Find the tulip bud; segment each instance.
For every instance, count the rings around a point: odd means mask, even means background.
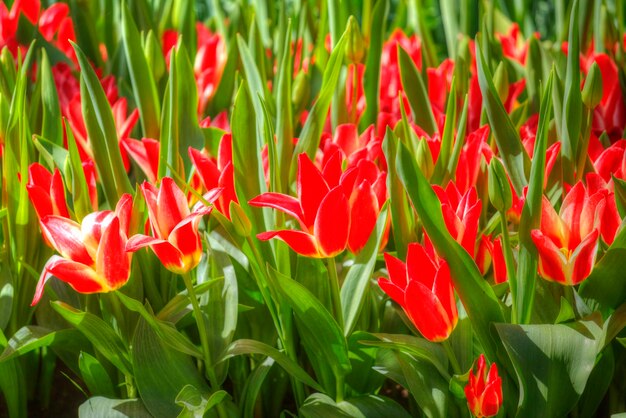
[[[505,212],[512,206],[512,195],[507,176],[503,166],[499,159],[495,158],[492,158],[488,168],[488,190],[489,198],[493,206],[500,212]]]
[[[310,96],[310,82],[309,77],[307,73],[302,71],[296,75],[293,85],[292,94],[292,98],[291,98],[294,110],[298,114],[305,108],[309,100]]]
[[[251,235],[252,226],[251,222],[241,207],[234,201],[230,202],[229,210],[232,222],[236,233],[243,237],[247,237]]]
[[[494,78],[493,79],[496,90],[501,101],[504,103],[508,97],[509,83],[508,73],[504,62],[500,62],[494,74]]]
[[[358,23],[354,17],[350,16],[348,24],[349,26],[349,36],[347,41],[346,50],[346,57],[350,63],[356,64],[361,62],[365,53],[364,40],[359,27]]]
[[[434,169],[434,164],[432,155],[427,143],[426,139],[421,139],[418,143],[416,154],[416,157],[418,166],[426,178],[430,178],[432,176]]]
[[[590,68],[586,78],[582,92],[582,100],[586,107],[593,110],[601,101],[603,94],[602,74],[598,65],[595,61]]]

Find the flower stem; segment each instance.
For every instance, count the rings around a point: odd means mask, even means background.
[[[182,275],[195,316],[200,338],[203,354],[206,372],[213,390],[218,390],[219,386],[212,366],[210,351],[204,318],[200,305],[199,305],[197,296],[191,280],[191,276],[190,272],[187,272]]]
[[[327,266],[330,280],[330,284],[331,296],[335,318],[341,329],[343,330],[344,324],[341,302],[340,296],[340,292],[339,279],[337,273],[335,259],[333,258],[327,258]]]
[[[449,342],[449,340],[444,340],[443,342],[442,340],[442,345],[446,353],[454,372],[457,376],[462,374],[460,366],[457,359],[456,355]]]
[[[517,321],[517,277],[514,262],[511,246],[505,211],[499,213],[500,217],[503,241],[502,243],[505,262],[511,295],[512,308],[511,311],[511,322],[515,324]]]

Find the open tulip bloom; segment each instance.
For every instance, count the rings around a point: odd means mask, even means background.
[[[401,306],[411,321],[425,338],[434,342],[438,342],[446,340],[455,328],[458,320],[458,315],[449,268],[445,260],[430,256],[420,244],[412,243],[408,247],[406,264],[395,257],[385,253],[385,260],[389,274],[389,279],[379,278],[378,283],[382,290]]]
[[[127,236],[132,206],[132,195],[126,194],[121,197],[114,211],[107,210],[92,213],[86,216],[80,225],[71,219],[56,215],[45,216],[40,223],[45,238],[60,255],[54,255],[48,260],[39,280],[32,303],[34,306],[41,299],[46,282],[53,276],[67,283],[78,292],[87,294],[113,291],[124,285],[129,278],[131,257],[126,251]]]
[[[600,227],[604,214],[607,195],[599,191],[590,196],[582,182],[578,182],[570,191],[564,199],[558,215],[547,198],[543,197],[540,229],[536,229],[531,232],[531,236],[539,254],[539,273],[545,279],[566,285],[577,285],[589,276],[594,266],[600,233]]]
[[[143,183],[141,187],[147,206],[151,228],[154,236],[138,234],[131,237],[126,246],[126,251],[133,252],[145,247],[150,247],[162,263],[164,267],[173,272],[181,274],[187,272],[197,266],[200,260],[202,252],[201,238],[198,229],[201,218],[211,212],[212,206],[201,205],[192,212],[189,208],[185,195],[172,179],[168,177],[164,177],[159,188],[147,182]],[[213,190],[212,196],[208,198],[212,200],[218,197],[221,190]]]

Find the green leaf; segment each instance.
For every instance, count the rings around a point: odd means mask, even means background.
[[[377,119],[379,111],[379,102],[380,80],[382,48],[386,31],[386,23],[389,12],[389,0],[377,0],[372,12],[371,33],[369,39],[370,41],[365,66],[365,71],[363,76],[364,92],[366,104],[365,110],[360,121],[360,127],[362,131],[369,125],[377,123]]]
[[[421,74],[416,67],[412,59],[404,49],[398,43],[398,60],[403,89],[406,95],[412,111],[413,121],[431,136],[438,131],[437,124],[433,115],[430,101],[427,89]]]
[[[484,56],[479,42],[476,42],[476,60],[479,84],[483,98],[483,102],[497,146],[514,188],[517,194],[521,196],[524,187],[528,185],[526,174],[527,169],[530,165],[530,161],[523,146],[518,132],[501,102],[494,84],[492,75]]]
[[[453,415],[449,405],[448,384],[447,380],[443,379],[434,366],[429,361],[422,358],[417,358],[411,355],[393,350],[380,350],[378,355],[377,364],[375,370],[406,388],[413,397],[423,412],[429,417],[443,418]]]
[[[77,146],[76,141],[69,123],[65,121],[67,144],[71,177],[71,183],[69,188],[71,189],[74,206],[74,212],[78,220],[82,220],[83,218],[94,210],[89,192],[87,182]]]
[[[578,18],[579,12],[579,1],[575,0],[572,6],[572,10],[570,16],[570,23],[568,41],[568,50],[563,102],[563,110],[561,122],[561,149],[563,173],[563,181],[572,183],[574,179],[573,175],[576,165],[576,153],[578,146],[582,117],[582,101],[580,75]]]
[[[98,359],[85,352],[81,352],[78,359],[78,363],[82,378],[91,394],[104,396],[110,398],[115,398],[116,392],[110,377],[106,370]]]
[[[99,396],[89,398],[89,399],[79,406],[78,413],[78,417],[101,418],[151,418],[152,416],[147,410],[140,399],[110,399]]]
[[[175,399],[183,388],[189,384],[197,388],[202,393],[208,393],[208,387],[190,357],[168,347],[165,343],[149,325],[145,319],[139,318],[132,343],[132,360],[136,385],[140,395],[146,407],[153,416],[164,417],[176,417],[180,411],[179,407],[175,405]]]
[[[122,8],[122,42],[128,66],[130,79],[132,84],[135,101],[139,110],[143,136],[156,139],[159,139],[160,113],[160,105],[156,85],[141,44],[140,38],[140,34],[128,9],[125,5]]]
[[[551,119],[553,80],[555,74],[552,70],[541,100],[540,113],[534,151],[530,173],[530,182],[522,211],[519,232],[520,247],[518,260],[517,283],[510,283],[511,292],[515,302],[515,310],[512,317],[523,324],[530,321],[534,301],[537,272],[537,252],[531,237],[531,231],[539,227],[540,223],[543,194],[547,144],[549,125]]]
[[[20,364],[17,360],[9,360],[4,362],[0,362],[0,391],[3,395],[7,410],[10,418],[25,418],[27,410],[26,382]],[[1,330],[0,332],[0,348],[6,347],[6,340]]]
[[[242,412],[241,416],[244,418],[254,418],[254,411],[258,395],[265,380],[271,368],[276,361],[272,358],[267,356],[264,361],[256,366],[247,379],[244,387],[242,396],[243,402],[241,402],[242,406]]]
[[[354,263],[350,268],[341,288],[341,303],[343,312],[344,324],[344,335],[349,336],[355,325],[363,305],[364,301],[367,296],[370,283],[370,279],[373,272],[379,248],[388,223],[388,206],[386,203],[381,210],[374,229],[371,234],[365,246],[356,257]]]
[[[216,114],[224,110],[228,110],[232,102],[232,98],[235,88],[235,83],[237,72],[237,65],[239,61],[239,54],[236,39],[232,39],[227,48],[228,52],[226,63],[223,70],[222,76],[216,90],[209,107],[210,114]]]
[[[325,123],[332,98],[338,82],[343,60],[345,53],[345,45],[347,41],[347,28],[334,48],[325,67],[320,93],[317,99],[310,110],[309,114],[300,134],[299,139],[295,147],[290,170],[291,178],[295,178],[298,155],[304,152],[313,160],[318,147],[323,127]]]
[[[160,339],[171,348],[186,354],[199,358],[203,357],[202,352],[186,337],[182,334],[171,324],[160,320],[156,317],[138,301],[117,291],[116,295],[125,306],[131,311],[139,313],[150,326]]]
[[[329,417],[338,418],[350,417],[355,418],[385,418],[390,417],[407,418],[411,416],[398,404],[394,401],[381,395],[370,395],[354,398],[336,403],[335,401],[326,395],[317,393],[310,396],[299,410],[299,414],[304,418],[325,418]]]
[[[130,361],[127,349],[119,336],[112,328],[96,315],[78,310],[63,302],[56,301],[51,303],[51,306],[68,322],[84,334],[87,339],[93,344],[94,348],[102,354],[122,372],[125,374],[131,374],[132,367]]]
[[[206,412],[221,402],[230,395],[224,390],[219,390],[215,392],[208,397],[192,385],[186,385],[181,390],[177,396],[175,401],[177,405],[183,407],[183,411],[178,416],[178,418],[202,418]]]
[[[454,135],[456,126],[457,104],[456,83],[453,77],[450,92],[447,101],[445,122],[443,132],[441,138],[440,152],[435,167],[432,180],[434,183],[443,185],[442,181],[445,177],[446,172],[453,154],[454,142]],[[462,142],[464,137],[458,137],[458,141]]]
[[[305,371],[295,362],[282,352],[264,343],[258,341],[246,339],[240,339],[233,342],[225,351],[222,355],[221,362],[235,356],[249,354],[260,354],[271,358],[275,361],[290,375],[319,392],[324,392],[323,388]]]
[[[490,332],[490,323],[505,322],[499,303],[492,289],[483,278],[472,258],[452,237],[448,231],[443,216],[440,202],[432,188],[417,166],[410,153],[404,144],[399,144],[399,150],[396,163],[398,174],[419,216],[422,223],[438,254],[448,262],[454,286],[465,308],[485,352],[490,359],[496,359],[498,342]]]
[[[71,330],[67,330],[53,331],[43,327],[37,326],[24,326],[15,333],[8,342],[7,346],[0,356],[0,363],[20,356],[39,348],[43,347],[47,347],[55,343],[61,343],[70,339],[75,336],[75,331]]]
[[[117,132],[111,109],[99,79],[87,58],[78,45],[73,44],[81,70],[81,100],[83,114],[87,131],[93,151],[94,160],[109,204],[114,205],[123,193],[132,193],[133,191],[122,160]]]
[[[292,88],[293,60],[291,56],[291,20],[287,25],[283,42],[283,50],[281,56],[281,65],[277,76],[276,97],[277,108],[276,135],[276,142],[277,156],[276,161],[279,167],[275,170],[278,174],[277,188],[271,189],[275,192],[284,193],[288,191],[289,172],[291,157],[293,153],[293,139],[294,135],[293,128]],[[270,141],[268,145],[273,145],[273,141]]]
[[[496,324],[495,326],[513,363],[517,376],[520,389],[520,406],[517,413],[521,416],[546,417],[565,416],[577,402],[585,387],[589,376],[594,366],[599,342],[565,325],[528,325]]]
[[[43,49],[42,54],[40,71],[41,89],[43,109],[41,135],[55,144],[63,146],[63,132],[61,115],[58,97],[48,57]]]

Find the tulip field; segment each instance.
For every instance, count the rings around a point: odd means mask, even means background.
[[[626,418],[626,1],[609,0],[5,0],[0,3],[0,417],[213,418],[598,417]]]

